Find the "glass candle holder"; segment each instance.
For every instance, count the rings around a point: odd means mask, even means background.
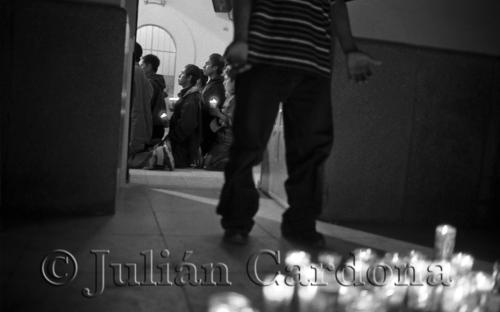
[[[286,284],[285,281],[285,276],[281,274],[275,275],[277,276],[271,275],[267,276],[264,280],[266,286],[263,286],[262,290],[265,310],[268,312],[275,312],[288,311],[294,294],[294,287]]]
[[[311,262],[311,258],[310,254],[304,251],[296,250],[292,250],[294,251],[289,251],[286,255],[285,260],[285,264],[290,267],[294,266],[298,266],[300,267],[305,266],[309,266]]]
[[[296,250],[292,250],[287,253],[285,259],[286,269],[288,273],[296,278],[300,277],[300,272],[303,268],[310,267],[311,263],[311,258],[310,254],[304,251]]]
[[[495,282],[493,278],[491,275],[481,271],[473,273],[473,284],[476,290],[483,293],[491,292],[493,289]]]
[[[366,290],[362,290],[357,297],[356,300],[351,301],[346,307],[345,312],[380,312],[385,310],[384,306],[384,302],[380,301],[382,300],[376,296],[371,292]]]
[[[333,252],[320,252],[318,256],[318,262],[323,265],[331,266],[335,268],[341,263],[342,257],[340,254]]]
[[[432,263],[426,260],[419,260],[408,263],[408,267],[405,271],[406,275],[406,281],[410,286],[415,285],[427,284],[428,270]]]
[[[318,285],[318,274],[319,266],[313,264],[308,267],[302,267],[300,274],[300,282],[297,287],[297,294],[299,306],[299,311],[307,312],[316,310],[316,307],[323,305],[318,300],[317,296],[319,288]]]
[[[340,286],[338,294],[338,303],[341,307],[345,307],[348,305],[357,298],[360,292],[360,288],[359,287],[347,286]]]
[[[451,256],[452,256],[455,244],[456,236],[456,228],[450,225],[444,224],[445,225],[440,225],[436,227],[435,234],[435,260],[450,260]]]
[[[428,258],[421,252],[415,250],[411,250],[408,254],[407,259],[408,257],[408,261],[412,262],[414,261],[427,260]]]
[[[320,264],[319,269],[319,280],[324,282],[325,285],[320,286],[320,291],[330,292],[333,293],[337,293],[340,286],[337,280],[335,273],[341,262],[342,256],[336,253],[328,252],[323,252],[318,255],[318,260]]]
[[[385,254],[382,260],[387,263],[393,266],[401,264],[403,262],[404,262],[402,258],[399,253],[395,252],[396,253],[389,253],[389,252]]]
[[[452,282],[456,275],[455,271],[450,261],[442,260],[440,261],[430,262],[427,270],[428,272],[426,277],[423,281],[428,283],[432,286],[449,286]]]
[[[470,254],[462,253],[456,253],[451,259],[451,261],[452,273],[457,276],[462,276],[466,275],[471,272],[474,263],[474,259]]]
[[[336,273],[336,277],[342,286],[347,286],[366,287],[370,287],[369,283],[367,279],[367,273],[372,263],[356,259],[355,257],[347,260],[341,267],[340,271]]]
[[[471,304],[475,304],[475,302],[467,302],[473,292],[473,289],[470,277],[461,277],[454,281],[450,287],[445,287],[443,290],[443,297],[441,303],[441,310],[444,312],[456,312],[459,308],[468,306]]]
[[[387,307],[399,307],[402,305],[405,298],[408,286],[402,285],[397,275],[392,275],[391,277],[384,286],[374,288],[375,295],[381,299],[382,301],[386,303]]]
[[[484,272],[480,271],[473,274],[473,283],[477,298],[476,300],[479,302],[478,305],[481,311],[483,311],[487,304],[488,298],[490,294],[492,294],[495,285],[495,281],[492,275],[488,274]]]
[[[352,253],[356,260],[356,261],[371,262],[376,260],[377,256],[375,252],[372,249],[368,248],[361,248],[359,249],[355,249]]]
[[[253,312],[255,311],[251,306],[250,300],[246,297],[240,294],[233,292],[226,292],[222,293],[219,293],[211,296],[209,300],[208,307],[208,312],[229,312],[227,311],[236,312]]]
[[[369,283],[367,283],[367,273],[370,267],[374,262],[378,260],[376,253],[372,249],[366,248],[359,248],[361,249],[356,249],[351,253],[353,257],[346,260],[345,264],[348,269],[344,271],[346,273],[344,277],[346,281],[354,281],[356,285],[370,287]]]
[[[408,308],[415,310],[425,310],[431,307],[432,301],[433,287],[425,283],[422,285],[417,285],[409,286],[408,291]]]
[[[495,261],[493,267],[493,278],[495,283],[493,291],[494,293],[499,294],[500,292],[500,261]]]

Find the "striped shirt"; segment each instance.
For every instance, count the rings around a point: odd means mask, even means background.
[[[265,64],[292,68],[325,76],[329,76],[331,71],[331,37],[330,32],[331,26],[330,7],[335,0],[255,0],[253,5],[249,28],[248,41],[249,46],[248,59],[249,64]]]

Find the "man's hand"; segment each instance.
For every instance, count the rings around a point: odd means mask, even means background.
[[[359,51],[355,51],[346,53],[347,62],[348,78],[358,83],[365,83],[372,74],[372,66],[381,66],[382,62],[374,59],[369,56],[363,52]]]
[[[209,114],[212,116],[216,117],[220,117],[222,114],[220,110],[216,107],[210,107],[209,110]]]
[[[227,48],[224,54],[225,59],[231,67],[231,68],[228,74],[231,78],[235,78],[236,74],[244,72],[250,69],[252,67],[247,64],[248,52],[248,46],[247,42],[241,41],[233,41]]]

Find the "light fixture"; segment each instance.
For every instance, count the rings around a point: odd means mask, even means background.
[[[166,0],[144,0],[144,1],[146,5],[149,4],[156,4],[164,6],[166,5]]]

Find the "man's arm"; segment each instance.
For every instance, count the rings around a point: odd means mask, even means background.
[[[333,25],[332,23],[333,28],[332,35],[336,35],[341,45],[344,52],[345,53],[358,50],[353,38],[351,30],[350,21],[346,4],[344,0],[336,0],[332,8],[332,13]]]
[[[373,59],[365,53],[358,50],[352,34],[348,12],[346,4],[344,0],[336,0],[331,9],[331,14],[333,22],[332,25],[332,36],[336,35],[346,56],[348,73],[349,78],[357,82],[365,82],[372,73],[371,67],[375,65],[381,65],[381,62]]]
[[[248,42],[247,44],[248,37],[250,18],[254,0],[237,0],[233,2],[233,19],[234,31],[233,42],[228,47],[225,52],[225,58],[232,68],[230,75],[232,76],[236,73],[242,72],[250,68],[246,65],[248,54]]]
[[[233,2],[233,16],[234,32],[233,41],[236,42],[240,41],[247,42],[249,25],[251,12],[254,0],[238,0]]]

